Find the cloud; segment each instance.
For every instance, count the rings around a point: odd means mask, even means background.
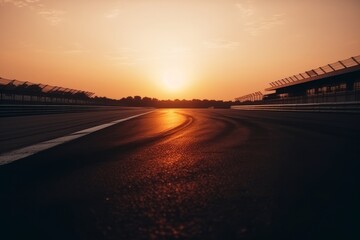
[[[252,7],[251,1],[246,1],[242,3],[236,3],[235,6],[238,10],[240,13],[242,19],[241,20],[243,27],[244,30],[250,34],[250,35],[255,36],[259,35],[265,31],[270,29],[276,26],[285,24],[285,20],[284,18],[285,14],[279,13],[275,14],[271,14],[265,17],[259,18],[256,13],[256,9]]]
[[[142,60],[142,59],[138,57],[138,53],[139,53],[138,49],[126,47],[120,47],[122,48],[118,48],[117,51],[105,55],[105,57],[115,64],[120,65],[131,66],[139,64]]]
[[[254,15],[254,9],[248,4],[244,5],[246,4],[240,3],[236,3],[235,5],[239,10],[243,18],[244,17],[249,17],[253,15]]]
[[[244,23],[245,29],[248,32],[253,36],[256,36],[263,32],[263,31],[268,30],[274,27],[275,26],[282,25],[285,23],[284,18],[284,14],[275,14],[271,16],[270,17],[261,19],[256,21],[252,21]]]
[[[62,17],[65,13],[64,11],[53,9],[47,8],[42,4],[40,0],[0,0],[1,5],[2,4],[11,4],[19,8],[28,8],[31,10],[37,11],[35,12],[40,15],[52,25],[54,26],[59,24],[63,19]]]
[[[65,12],[60,10],[46,9],[48,10],[44,10],[38,11],[38,14],[42,16],[52,25],[58,25],[63,20],[62,17],[65,13]]]
[[[134,56],[126,55],[121,56],[107,55],[106,57],[112,62],[115,64],[129,66],[133,66],[139,64],[139,62],[143,59],[138,58]]]
[[[104,16],[107,17],[105,18],[112,19],[117,18],[119,15],[119,9],[114,9],[112,10]]]
[[[59,53],[65,54],[69,54],[69,55],[73,54],[77,54],[86,52],[85,48],[84,47],[81,43],[75,42],[71,42],[73,43],[70,43],[65,46],[61,46],[59,49]]]
[[[5,3],[13,4],[15,6],[20,8],[28,6],[28,2],[27,1],[17,0],[4,0],[0,1],[0,3],[7,4]]]
[[[217,40],[215,40],[207,41],[203,43],[206,48],[215,49],[232,49],[236,48],[240,46],[240,43],[236,41],[231,41],[219,39]]]
[[[112,57],[112,61],[113,59],[117,64],[122,65],[132,66],[137,64],[138,62],[138,60],[132,57],[128,56],[122,56],[118,57]]]
[[[20,8],[25,7],[31,7],[35,4],[39,2],[41,0],[0,0],[0,3],[4,3],[4,4],[8,3]]]

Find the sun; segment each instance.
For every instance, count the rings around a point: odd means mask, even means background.
[[[185,85],[185,80],[181,73],[177,71],[173,70],[171,70],[165,72],[162,77],[162,83],[164,87],[167,91],[175,92],[179,91],[183,89]]]

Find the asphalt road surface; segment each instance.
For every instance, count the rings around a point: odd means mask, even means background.
[[[94,107],[87,111],[80,111],[75,108],[74,111],[79,111],[74,113],[67,113],[47,114],[46,110],[39,111],[37,115],[29,116],[7,117],[0,118],[0,154],[13,150],[44,141],[67,135],[77,131],[96,126],[120,119],[154,110],[147,108],[130,108],[108,107],[103,110]],[[70,112],[72,106],[66,106]],[[49,106],[56,110],[56,107]]]
[[[174,239],[178,238],[203,239],[359,239],[360,210],[359,205],[359,158],[360,115],[342,114],[250,111],[201,109],[163,109],[107,128],[12,163],[0,167],[0,239]],[[14,127],[20,119],[12,118]],[[16,145],[14,140],[9,150]]]

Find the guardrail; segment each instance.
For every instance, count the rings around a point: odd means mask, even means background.
[[[330,102],[328,103],[339,102],[341,103],[346,102],[360,102],[360,90],[358,89],[356,90],[348,91],[334,92],[324,93],[311,95],[301,96],[290,97],[278,98],[266,98],[262,100],[264,101],[249,102],[245,102],[245,104],[289,104],[312,103],[323,103]]]
[[[242,96],[241,97],[235,98],[235,101],[243,102],[250,101],[259,101],[263,100],[263,94],[259,91],[254,93],[253,93]]]
[[[287,111],[310,112],[326,112],[349,113],[360,113],[360,102],[342,102],[344,103],[335,102],[333,103],[314,103],[292,104],[267,104],[239,105],[235,105],[231,106],[231,109],[244,110],[250,110],[271,111]]]
[[[80,112],[101,111],[116,111],[121,109],[125,109],[127,107],[104,106],[98,106],[76,105],[14,105],[8,104],[10,105],[0,105],[0,117],[24,116],[29,115],[57,114],[60,113],[76,113]]]
[[[18,104],[53,104],[57,105],[62,104],[70,104],[78,105],[87,104],[91,104],[94,102],[91,98],[89,99],[75,99],[63,97],[59,97],[37,96],[28,95],[16,94],[8,94],[2,93],[0,90],[0,104],[13,104],[11,103]]]

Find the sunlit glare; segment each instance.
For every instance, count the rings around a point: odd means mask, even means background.
[[[184,77],[179,71],[175,70],[169,70],[165,72],[162,77],[162,83],[166,91],[176,92],[182,90],[185,86],[185,81]]]

